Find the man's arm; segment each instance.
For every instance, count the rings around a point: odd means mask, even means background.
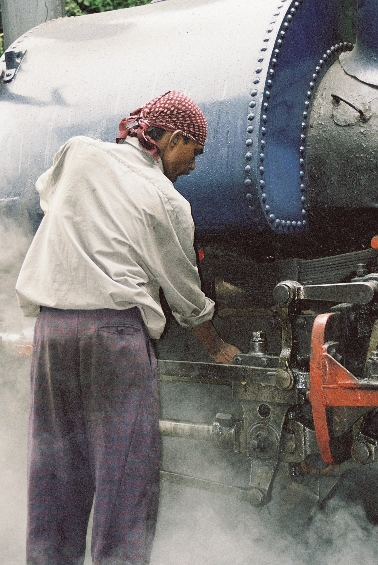
[[[192,332],[208,351],[210,355],[217,363],[230,364],[234,356],[241,352],[237,347],[236,347],[223,341],[224,340],[220,337],[211,321],[208,321],[192,328]]]

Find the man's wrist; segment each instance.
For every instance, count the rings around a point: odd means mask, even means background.
[[[217,347],[209,347],[208,350],[209,354],[213,359],[216,357],[217,357],[222,354],[225,349],[227,345],[223,340],[223,339],[220,338],[219,340],[219,344],[217,344]]]

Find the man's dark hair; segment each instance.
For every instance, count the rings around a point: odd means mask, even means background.
[[[155,141],[159,141],[163,136],[166,131],[167,130],[165,130],[161,128],[149,126],[146,131],[146,134],[150,137]]]
[[[165,130],[161,128],[149,126],[146,131],[147,135],[153,139],[155,141],[159,141],[167,130]],[[183,136],[184,142],[185,144],[189,143],[190,139],[189,137],[185,136]]]

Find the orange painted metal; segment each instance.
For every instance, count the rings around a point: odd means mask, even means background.
[[[378,388],[365,381],[361,382],[353,376],[350,372],[327,353],[327,344],[325,340],[325,334],[327,323],[334,314],[326,313],[318,316],[315,320],[312,333],[310,365],[310,388],[309,399],[311,403],[316,436],[321,456],[323,461],[330,464],[334,463],[330,443],[331,436],[327,421],[326,407],[378,407]]]

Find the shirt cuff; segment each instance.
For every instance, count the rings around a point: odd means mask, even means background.
[[[177,322],[183,327],[187,328],[191,328],[201,324],[212,319],[214,314],[214,310],[215,306],[214,301],[206,297],[205,300],[205,305],[202,311],[198,314],[193,313],[188,316],[183,315],[176,312],[172,312]]]

